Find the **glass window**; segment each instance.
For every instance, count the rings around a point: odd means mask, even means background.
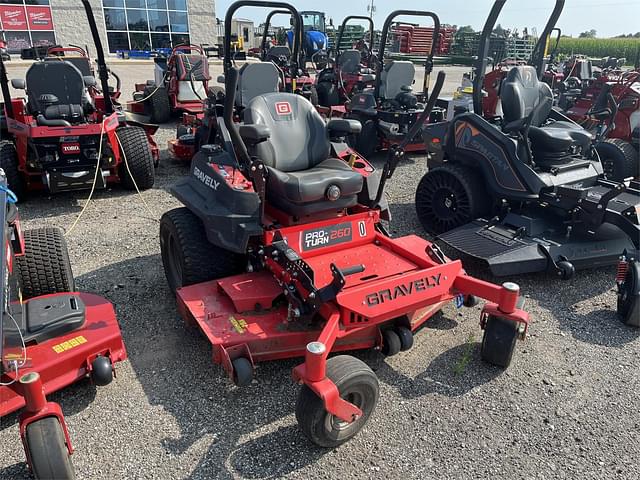
[[[25,0],[25,4],[28,5],[48,5],[50,4],[49,0]],[[2,3],[5,3],[3,0]],[[23,2],[18,2],[21,3]]]
[[[148,11],[149,23],[149,27],[151,31],[160,32],[169,32],[169,25],[168,16],[166,11],[150,10]]]
[[[23,49],[31,47],[31,43],[28,31],[6,31],[5,36],[9,53],[19,53]]]
[[[23,3],[23,1],[21,0],[0,0],[0,3],[5,4],[17,4],[22,5]]]
[[[171,39],[169,33],[165,34],[151,33],[151,40],[152,48],[171,48]]]
[[[168,8],[170,10],[179,10],[186,11],[187,7],[186,0],[167,0]]]
[[[181,44],[189,44],[190,42],[189,35],[183,34],[172,34],[171,36],[172,46],[174,47]]]
[[[184,33],[188,33],[188,21],[186,12],[169,12],[169,16],[171,28],[171,32]]]
[[[166,0],[147,0],[147,8],[150,9],[155,9],[166,10],[167,8]]]
[[[124,8],[124,0],[103,0],[103,6],[106,7],[113,7]]]
[[[128,37],[127,33],[121,32],[107,32],[107,36],[109,47],[109,52],[114,53],[118,50],[129,50],[129,44]]]
[[[150,50],[150,39],[148,33],[130,33],[130,42],[132,50]]]
[[[149,31],[147,20],[146,10],[135,10],[127,9],[127,13],[128,23],[129,30],[140,31]]]
[[[32,31],[31,33],[33,45],[35,46],[42,45],[55,45],[55,37],[54,32],[48,31]]]
[[[145,4],[145,0],[126,0],[126,7],[129,8],[146,8]]]
[[[127,24],[124,9],[104,9],[105,22],[107,30],[127,30]]]

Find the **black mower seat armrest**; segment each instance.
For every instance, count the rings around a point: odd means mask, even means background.
[[[25,90],[26,87],[25,80],[20,78],[21,79],[15,78],[17,79],[11,79],[11,84],[14,89]]]
[[[271,134],[270,129],[266,125],[258,124],[246,124],[244,125],[240,125],[239,130],[240,135],[245,142],[251,145],[255,145],[264,141],[270,138]]]
[[[510,122],[503,126],[503,131],[506,133],[512,133],[521,131],[526,125],[527,123],[527,119],[526,117]]]
[[[360,121],[353,119],[340,119],[337,118],[329,120],[327,125],[330,135],[341,134],[345,135],[352,134],[359,134],[362,130],[362,125]]]
[[[37,115],[36,120],[37,125],[42,126],[71,126],[71,123],[65,120],[61,119],[54,119],[50,120],[45,118],[44,115],[41,114]]]
[[[84,75],[83,80],[85,87],[95,87],[97,84],[96,78],[93,76],[85,76]]]

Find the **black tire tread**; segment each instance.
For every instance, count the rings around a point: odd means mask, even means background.
[[[120,167],[120,177],[125,188],[131,190],[135,190],[136,183],[139,190],[146,190],[153,186],[155,179],[154,159],[152,153],[145,130],[138,126],[131,125],[127,126],[119,127],[116,131],[121,144],[121,149],[126,157],[129,168],[128,170],[123,157]]]
[[[640,161],[638,151],[628,142],[622,139],[616,138],[607,138],[603,143],[615,146],[619,150],[622,155],[618,158],[621,160],[618,165],[618,170],[611,180],[616,181],[622,181],[627,178],[638,176],[639,165]]]
[[[16,273],[19,277],[23,298],[30,298],[48,294],[68,292],[75,292],[75,283],[66,243],[62,229],[55,227],[42,227],[23,231],[25,246],[25,255],[15,257],[17,269]]]
[[[56,417],[45,417],[28,425],[26,429],[26,442],[30,453],[32,470],[35,478],[40,479],[73,480],[75,475],[72,463],[67,448],[62,427]]]
[[[146,100],[149,111],[149,116],[152,123],[159,124],[168,122],[171,117],[171,107],[168,94],[165,87],[158,87],[156,92],[156,86],[152,87],[147,87],[144,92],[145,97],[151,96]]]
[[[488,317],[481,346],[481,357],[484,361],[502,368],[507,368],[511,363],[515,349],[515,344],[518,336],[516,323],[512,321],[493,316]]]
[[[20,201],[26,192],[24,180],[18,169],[19,163],[18,164],[17,152],[14,143],[9,140],[2,140],[0,143],[0,167],[4,170],[8,186],[18,198]]]
[[[239,272],[242,267],[242,256],[225,250],[212,244],[208,241],[202,221],[186,207],[181,207],[169,211],[163,214],[160,223],[161,238],[165,229],[173,235],[179,246],[183,256],[183,285],[171,285],[169,267],[166,262],[164,248],[162,253],[165,272],[169,284],[172,289],[228,276]]]

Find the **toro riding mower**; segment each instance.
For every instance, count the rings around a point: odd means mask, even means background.
[[[63,234],[60,229],[47,227],[21,231],[14,195],[8,188],[4,174],[0,169],[0,220],[3,246],[0,250],[0,303],[0,418],[22,409],[19,417],[20,431],[28,465],[37,479],[73,479],[74,475],[70,456],[74,450],[60,405],[47,400],[47,396],[87,377],[96,385],[103,386],[111,382],[114,374],[114,363],[126,360],[126,353],[113,307],[108,301],[96,295],[76,292],[74,280]]]
[[[294,62],[291,61],[292,54],[291,49],[288,45],[270,45],[267,39],[273,16],[280,14],[284,14],[290,16],[291,25],[294,34],[292,38],[299,46],[302,45],[304,34],[302,27],[302,19],[299,14],[297,18],[292,17],[291,10],[272,10],[267,16],[264,26],[261,44],[261,61],[272,61],[280,71],[281,77],[281,91],[303,95],[315,105],[319,103],[314,79],[309,73],[307,69],[303,53],[299,54],[298,59]],[[299,51],[301,47],[295,48],[295,44],[293,49]]]
[[[566,111],[566,115],[590,131],[599,131],[604,120],[606,124],[606,139],[596,145],[607,178],[616,181],[623,181],[628,178],[640,176],[640,72],[635,71],[623,72],[604,71],[600,77],[592,82],[573,102],[572,106]]]
[[[164,123],[169,121],[173,112],[185,112],[191,114],[200,114],[203,110],[203,103],[208,95],[208,83],[210,79],[208,59],[203,50],[200,46],[189,44],[181,44],[172,49],[169,56],[158,56],[154,58],[154,79],[141,84],[136,84],[132,101],[127,102],[127,109],[132,112],[148,116],[152,123]]]
[[[433,57],[436,52],[440,29],[440,21],[436,13],[423,11],[398,10],[391,13],[385,21],[382,31],[375,80],[374,90],[366,90],[353,96],[348,104],[346,117],[360,121],[362,125],[362,132],[350,137],[350,145],[367,158],[378,149],[386,150],[393,144],[401,141],[416,121],[423,109],[429,87],[429,78],[433,68]],[[409,60],[392,60],[385,62],[384,57],[390,32],[396,18],[403,15],[432,18],[434,25],[433,34],[425,61],[423,92],[414,94],[412,89],[415,73],[415,65]],[[424,144],[421,140],[407,145],[406,151],[424,151]],[[426,122],[438,120],[442,115],[442,111],[438,108]]]
[[[344,104],[350,101],[352,96],[374,86],[375,82],[375,63],[378,59],[372,52],[375,34],[373,21],[370,17],[360,16],[349,16],[344,19],[338,32],[335,49],[335,58],[330,66],[317,74],[316,81],[319,105],[321,113],[325,113],[330,117],[334,116],[333,111],[343,114],[346,112]],[[350,21],[364,21],[368,23],[368,41],[363,38],[354,43],[351,48],[342,50],[343,40]],[[328,111],[324,112],[322,107]]]
[[[576,269],[614,264],[620,260],[620,300],[618,309],[628,323],[638,326],[640,318],[635,314],[640,280],[637,260],[640,240],[640,184],[632,181],[629,186],[606,180],[591,134],[553,108],[550,86],[538,80],[536,69],[531,66],[516,66],[509,71],[501,88],[501,108],[504,116],[491,122],[479,115],[467,112],[456,116],[451,122],[426,127],[440,132],[445,162],[436,167],[432,166],[418,184],[415,201],[418,218],[427,232],[437,235],[442,242],[485,265],[497,276],[549,271],[562,278],[570,278]],[[481,111],[483,76],[485,69],[488,40],[504,0],[498,0],[480,39],[481,49],[474,82],[474,104],[476,111]]]
[[[86,75],[78,68],[79,62],[68,61],[64,56],[53,56],[34,62],[27,71],[25,80],[12,79],[12,87],[26,90],[27,98],[11,98],[4,63],[0,60],[0,86],[3,94],[6,131],[1,132],[3,139],[0,143],[0,168],[4,169],[10,187],[19,197],[32,190],[47,190],[52,193],[69,190],[103,188],[110,182],[119,182],[129,189],[149,189],[154,183],[154,165],[160,155],[152,136],[158,126],[141,124],[123,111],[115,109],[108,82],[108,71],[93,14],[88,0],[83,0],[97,51],[97,62],[101,90],[93,76]],[[89,68],[87,57],[79,58]]]
[[[459,261],[449,261],[436,246],[416,236],[391,239],[380,221],[388,216],[388,207],[384,201],[384,188],[420,125],[416,125],[402,143],[392,148],[382,173],[346,144],[344,138],[362,128],[356,120],[334,119],[326,123],[310,102],[297,94],[273,93],[256,96],[244,110],[244,124],[235,124],[233,93],[225,99],[224,125],[236,146],[233,152],[207,145],[193,158],[190,175],[170,189],[185,206],[163,214],[160,227],[161,254],[168,283],[176,295],[178,310],[185,320],[199,327],[213,346],[213,360],[222,365],[236,386],[251,384],[255,362],[304,356],[304,362],[293,369],[293,378],[302,385],[295,412],[303,432],[318,445],[332,448],[350,439],[364,426],[375,407],[379,391],[377,377],[366,364],[349,355],[328,356],[332,353],[379,347],[388,356],[412,348],[414,332],[451,300],[471,306],[478,296],[487,299],[480,322],[485,331],[481,349],[482,359],[502,367],[509,366],[517,339],[525,335],[529,317],[522,309],[518,286],[510,282],[499,286],[467,276]],[[442,73],[419,121],[427,118],[445,79]],[[238,70],[227,65],[226,92],[236,92]],[[236,4],[228,9],[224,36],[230,38],[230,20]]]

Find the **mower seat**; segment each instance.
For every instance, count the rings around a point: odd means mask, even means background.
[[[80,56],[66,56],[62,57],[58,56],[53,56],[51,57],[46,57],[44,61],[63,61],[68,62],[75,66],[79,70],[83,76],[94,76],[94,72],[92,70],[90,60],[88,57]]]
[[[352,74],[356,74],[360,72],[361,62],[361,54],[359,50],[354,49],[350,49],[344,51],[339,55],[337,64],[339,68],[343,73]]]
[[[266,58],[267,61],[272,61],[278,63],[282,58],[290,59],[291,55],[291,51],[289,47],[285,45],[276,45],[278,46],[273,46],[267,51]]]
[[[516,66],[509,71],[501,89],[501,101],[505,124],[524,119],[532,114],[528,136],[531,143],[531,148],[535,158],[548,153],[573,153],[586,152],[593,136],[577,124],[566,122],[548,120],[552,107],[553,94],[548,84],[539,81],[534,66]],[[539,107],[542,101],[546,104]]]
[[[286,93],[270,93],[255,97],[244,110],[244,125],[261,125],[267,128],[270,134],[267,139],[249,146],[250,154],[264,162],[268,169],[267,194],[270,203],[288,214],[296,217],[333,210],[337,211],[355,205],[363,184],[363,177],[341,160],[330,157],[331,146],[325,122],[310,102],[301,95]]]
[[[393,60],[387,63],[381,73],[380,84],[380,97],[387,99],[393,99],[402,91],[402,87],[413,85],[415,74],[415,67],[413,63],[409,61],[399,61]]]
[[[278,92],[279,88],[280,76],[277,68],[270,60],[269,62],[247,63],[241,67],[239,71],[236,95],[236,106],[241,107],[245,107],[257,96],[273,92]]]
[[[33,63],[26,73],[26,86],[29,110],[35,115],[38,125],[59,126],[62,122],[77,123],[84,121],[84,106],[87,102],[84,79],[82,73],[73,65],[65,61],[45,61]]]

